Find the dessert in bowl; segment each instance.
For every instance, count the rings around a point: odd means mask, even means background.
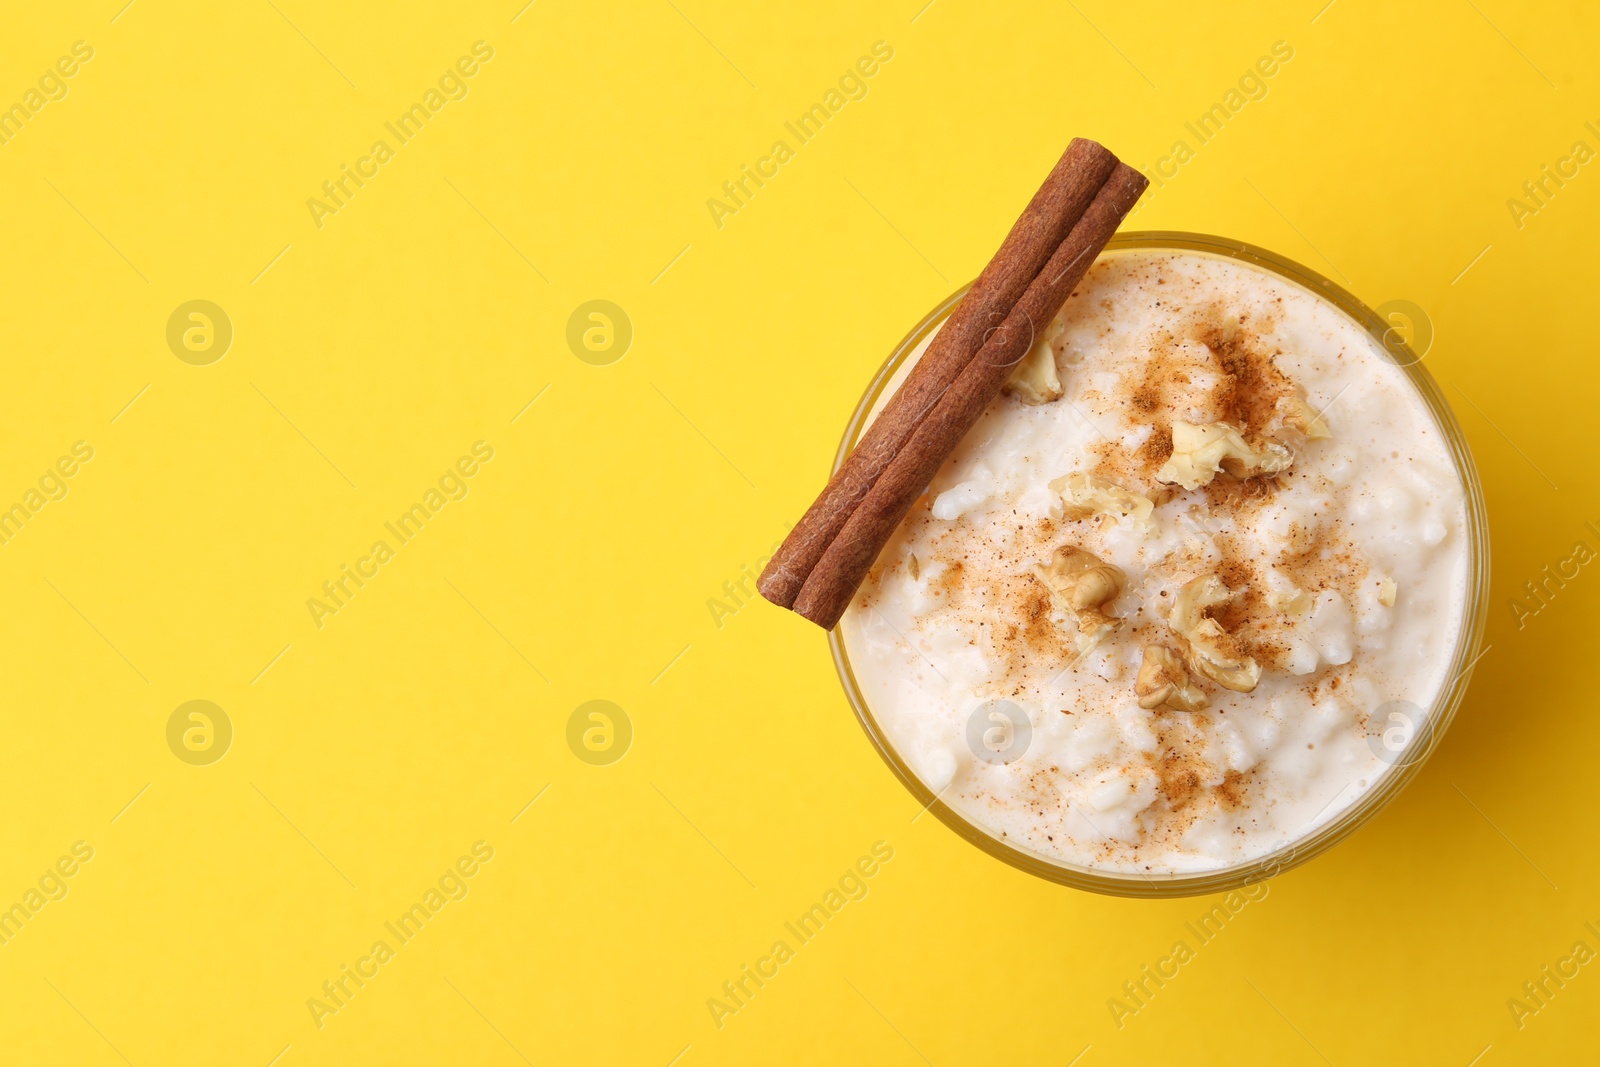
[[[1488,554],[1481,486],[1448,404],[1392,325],[1315,272],[1247,244],[1186,233],[1124,233],[1114,237],[889,538],[830,638],[843,683],[870,738],[917,799],[973,843],[1027,871],[1082,888],[1134,895],[1190,894],[1234,887],[1305,860],[1353,831],[1401,787],[1435,745],[1463,695],[1483,628]],[[958,292],[927,317],[895,351],[863,398],[839,452],[843,460],[960,300]]]

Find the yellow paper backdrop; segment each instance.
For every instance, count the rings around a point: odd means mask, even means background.
[[[0,547],[0,659],[6,684],[0,830],[0,965],[4,1062],[77,1064],[734,1063],[1554,1063],[1592,1058],[1600,993],[1600,878],[1591,826],[1597,795],[1594,647],[1600,571],[1571,561],[1577,541],[1599,549],[1592,284],[1600,189],[1595,10],[1577,3],[985,4],[961,0],[763,5],[688,0],[313,4],[302,0],[67,0],[6,11],[0,52],[0,173],[0,508],[19,503]],[[1408,793],[1353,839],[1247,902],[1204,945],[1187,930],[1220,901],[1135,902],[1076,893],[1009,870],[922,817],[854,723],[817,630],[749,597],[749,574],[818,488],[863,383],[910,324],[979,268],[1071,135],[1093,136],[1163,178],[1132,225],[1230,234],[1299,258],[1367,299],[1420,305],[1435,335],[1426,361],[1458,409],[1488,487],[1495,561],[1489,647],[1453,732]],[[1195,956],[1119,1020],[1107,1005],[1181,940]],[[843,880],[852,895],[808,942],[786,929]],[[731,1014],[707,1006],[739,979],[752,994]],[[1525,581],[1548,590],[1519,613]]]

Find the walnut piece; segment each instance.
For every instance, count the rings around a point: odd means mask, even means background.
[[[1191,668],[1225,688],[1239,692],[1252,692],[1260,681],[1261,669],[1258,663],[1244,652],[1238,640],[1225,631],[1207,612],[1231,599],[1232,593],[1216,574],[1206,574],[1192,580],[1179,590],[1168,620],[1170,627],[1184,639],[1187,645],[1187,660]]]
[[[1126,580],[1124,572],[1116,566],[1105,563],[1092,554],[1074,545],[1057,548],[1049,567],[1034,567],[1034,574],[1050,591],[1053,601],[1075,620],[1079,632],[1075,638],[1076,655],[1086,655],[1103,639],[1122,625],[1123,619],[1107,615],[1104,609],[1121,594]]]
[[[1203,709],[1208,703],[1205,693],[1191,684],[1181,656],[1168,648],[1156,645],[1146,645],[1143,651],[1143,659],[1135,684],[1135,692],[1140,707],[1150,711],[1164,706],[1172,710],[1192,712]]]
[[[1111,512],[1123,517],[1132,515],[1142,524],[1148,524],[1155,504],[1147,497],[1123,488],[1110,481],[1086,473],[1078,472],[1050,481],[1050,488],[1061,495],[1063,502],[1063,516],[1069,519],[1086,519],[1098,512]]]
[[[1221,342],[1226,346],[1234,344],[1239,336],[1241,323],[1239,315],[1235,312],[1229,312],[1223,319],[1219,330]]]
[[[1324,416],[1312,407],[1303,389],[1297,385],[1291,395],[1280,397],[1275,403],[1275,409],[1280,421],[1286,426],[1291,427],[1310,439],[1330,439],[1332,435]]]
[[[1307,592],[1295,585],[1293,581],[1276,567],[1267,567],[1265,574],[1265,590],[1263,598],[1268,606],[1287,615],[1300,615],[1310,610],[1315,604],[1314,598]]]
[[[1038,341],[1015,369],[1003,387],[1003,391],[1017,396],[1023,403],[1034,405],[1046,403],[1060,398],[1064,392],[1056,370],[1055,354],[1047,336]]]
[[[1259,454],[1246,443],[1238,429],[1226,423],[1194,424],[1175,420],[1172,426],[1172,454],[1155,476],[1158,481],[1177,484],[1190,491],[1210,483],[1217,472],[1222,471],[1224,460],[1232,459],[1240,465],[1243,474],[1278,473],[1288,468],[1293,461],[1293,453],[1282,445],[1270,441]]]

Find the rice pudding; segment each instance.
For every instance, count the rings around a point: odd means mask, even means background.
[[[1290,280],[1232,259],[1192,252],[1124,248],[1103,254],[999,397],[946,463],[883,552],[840,625],[840,637],[865,702],[900,756],[945,803],[1004,842],[1060,863],[1111,871],[1174,873],[1230,868],[1301,838],[1345,810],[1390,770],[1398,751],[1384,709],[1428,706],[1444,686],[1463,628],[1471,563],[1466,494],[1441,429],[1413,384],[1355,320]]]

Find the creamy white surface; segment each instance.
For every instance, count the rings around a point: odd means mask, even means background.
[[[1284,279],[1217,256],[1129,251],[1104,254],[1066,307],[1057,365],[1067,395],[1036,407],[1002,395],[939,472],[923,505],[903,523],[841,624],[841,637],[868,706],[905,760],[943,800],[1008,843],[1065,862],[1116,870],[1187,871],[1234,866],[1296,840],[1345,809],[1389,769],[1368,743],[1368,716],[1386,701],[1406,700],[1427,709],[1444,682],[1460,629],[1469,567],[1464,493],[1439,429],[1402,371],[1344,313]],[[1094,468],[1102,454],[1134,454],[1153,432],[1152,419],[1131,409],[1129,395],[1161,332],[1202,307],[1240,316],[1331,425],[1332,439],[1297,442],[1292,474],[1266,504],[1244,510],[1216,504],[1200,489],[1159,505],[1148,529],[1130,517],[1064,521],[1050,480]],[[1144,644],[1165,632],[1167,608],[1182,583],[1219,565],[1223,543],[1271,557],[1308,530],[1352,547],[1365,575],[1332,581],[1305,615],[1267,620],[1277,645],[1251,694],[1210,687],[1211,707],[1196,713],[1142,710],[1132,691]],[[1079,544],[1127,572],[1127,587],[1111,611],[1129,621],[1077,664],[997,636],[1017,621],[1017,600],[989,592],[983,582],[1048,562],[1050,545]],[[1022,758],[994,766],[975,758],[964,736],[970,712],[995,698],[1014,702],[1032,722],[1032,741]],[[1201,423],[1221,418],[1208,407],[1207,350],[1180,336],[1167,350],[1191,364],[1164,415]],[[1177,765],[1201,785],[1179,808],[1165,782]],[[1254,571],[1257,594],[1288,586],[1289,579],[1262,564]],[[1377,600],[1384,576],[1399,586],[1392,608]],[[960,579],[949,564],[965,555]]]

